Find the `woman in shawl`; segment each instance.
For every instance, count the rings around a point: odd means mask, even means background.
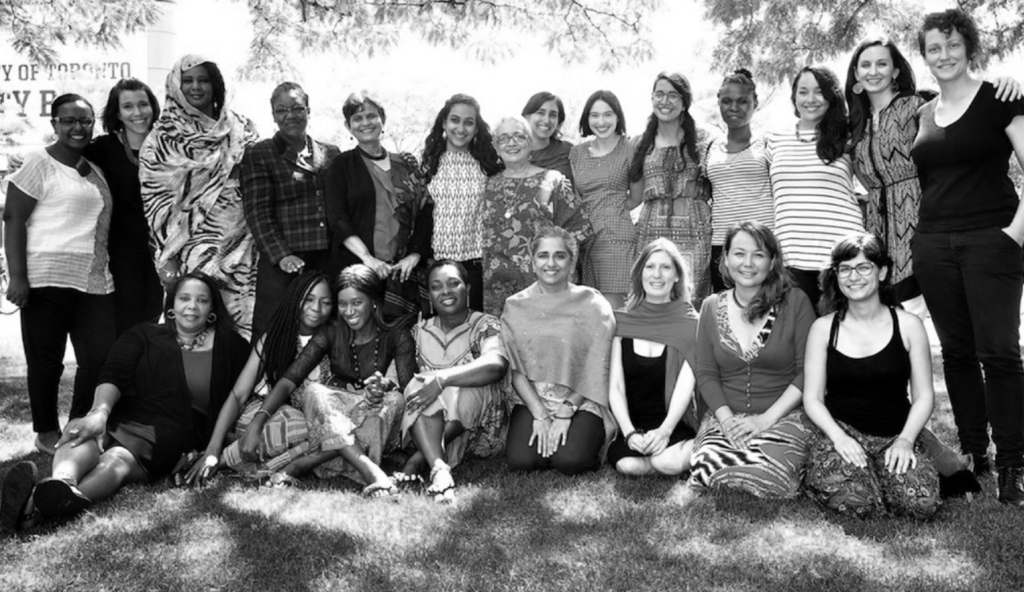
[[[257,133],[249,120],[231,111],[227,106],[224,80],[216,64],[200,56],[186,55],[174,65],[167,77],[165,107],[142,147],[139,157],[143,207],[151,229],[157,272],[166,285],[184,272],[201,271],[211,276],[220,284],[229,311],[242,335],[249,336],[255,292],[254,241],[244,220],[240,188],[236,167],[248,146],[256,141]]]
[[[527,471],[554,468],[567,476],[599,468],[604,444],[610,440],[615,428],[614,420],[608,408],[608,364],[615,324],[611,306],[595,289],[569,284],[569,278],[576,262],[577,244],[571,234],[559,227],[545,227],[537,230],[530,246],[537,281],[526,289],[508,298],[503,311],[501,335],[507,353],[513,386],[511,415],[506,448],[507,461],[512,470]]]
[[[633,267],[631,275],[632,286],[626,310],[616,312],[616,335],[612,344],[609,403],[620,430],[618,438],[612,442],[608,452],[609,462],[621,473],[632,475],[678,475],[689,469],[698,416],[695,410],[687,412],[694,393],[695,382],[697,317],[690,302],[684,261],[674,243],[664,238],[656,238],[645,247]]]

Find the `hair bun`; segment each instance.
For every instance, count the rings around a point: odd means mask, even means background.
[[[737,68],[733,73],[745,76],[753,82],[753,76],[751,72],[745,68]]]

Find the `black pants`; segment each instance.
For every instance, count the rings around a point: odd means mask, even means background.
[[[560,446],[552,456],[545,458],[538,453],[536,440],[531,446],[528,443],[533,432],[533,417],[525,405],[516,405],[512,411],[507,437],[506,458],[510,468],[514,471],[532,471],[553,468],[566,475],[573,475],[598,469],[600,464],[599,454],[605,438],[603,419],[591,413],[580,411],[574,414],[564,445]]]
[[[71,419],[84,416],[91,408],[98,376],[115,337],[113,295],[92,295],[68,288],[43,287],[30,289],[28,303],[20,312],[23,344],[27,365],[27,381],[34,431],[40,433],[59,429],[58,392],[67,340],[70,335],[78,367],[75,378],[70,414]]]
[[[997,227],[961,232],[916,234],[911,245],[915,273],[931,315],[941,344],[946,383],[962,449],[967,453],[982,454],[987,451],[989,442],[987,427],[991,423],[993,440],[997,449],[996,466],[1024,466],[1024,379],[1019,342],[1019,310],[1024,282],[1024,263],[1020,246]]]
[[[115,282],[114,303],[115,325],[116,337],[137,324],[144,322],[156,322],[163,311],[164,291],[155,269],[153,260],[146,249],[137,254],[120,254],[116,257],[112,256],[110,262],[110,271]]]
[[[805,270],[788,267],[790,273],[795,285],[805,293],[809,298],[814,309],[817,315],[820,297],[822,293],[818,283],[819,271]]]
[[[253,315],[252,330],[252,341],[254,344],[265,331],[288,285],[298,274],[285,272],[268,257],[261,253],[257,266],[256,291]],[[304,270],[324,270],[327,264],[328,250],[293,253],[305,262]],[[333,282],[337,278],[328,278]]]

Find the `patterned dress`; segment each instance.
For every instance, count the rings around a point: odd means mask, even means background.
[[[637,225],[638,244],[641,248],[655,238],[663,237],[673,241],[678,247],[688,267],[687,274],[693,284],[692,299],[696,307],[710,292],[711,281],[709,268],[711,253],[712,222],[709,187],[702,177],[700,162],[681,152],[679,146],[655,147],[645,156],[643,170],[643,205]],[[705,141],[697,143],[698,154],[706,154]]]
[[[445,453],[449,466],[456,466],[467,451],[479,457],[488,457],[504,449],[506,424],[502,398],[502,380],[494,384],[477,387],[449,387],[444,389],[439,397],[421,413],[429,417],[441,412],[446,422],[459,421],[466,431],[454,440],[445,444]],[[440,326],[436,316],[422,321],[413,328],[412,335],[416,345],[416,359],[420,373],[465,365],[489,353],[496,353],[506,358],[500,336],[500,321],[492,315],[471,311],[465,323],[445,333]],[[420,414],[407,413],[403,421],[403,434],[407,434],[408,430]],[[422,382],[415,378],[407,385],[406,394],[422,386]]]
[[[524,178],[510,178],[501,173],[489,179],[481,207],[481,219],[483,242],[483,266],[484,312],[500,317],[506,299],[536,281],[528,246],[541,226],[552,225],[566,229],[581,245],[592,235],[591,225],[568,180],[560,172],[549,170]]]
[[[916,95],[896,98],[880,112],[877,127],[869,120],[862,139],[853,148],[853,162],[859,178],[869,192],[866,213],[866,230],[883,240],[893,261],[892,281],[905,299],[914,296],[919,292],[914,281],[903,292],[899,285],[913,276],[910,245],[916,229],[921,198],[921,190],[917,168],[909,155],[918,131],[917,110],[927,101]]]
[[[632,151],[626,138],[621,136],[614,149],[608,154],[598,157],[591,156],[590,149],[593,140],[573,146],[569,155],[576,187],[596,236],[587,244],[582,246],[580,261],[583,284],[607,293],[626,294],[629,290],[629,274],[636,251],[636,231],[627,208],[629,193],[628,171],[632,157]]]

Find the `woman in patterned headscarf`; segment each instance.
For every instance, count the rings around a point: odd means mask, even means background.
[[[255,142],[257,135],[251,122],[227,108],[225,82],[216,64],[200,56],[186,55],[175,64],[167,78],[165,107],[143,146],[139,158],[143,205],[151,230],[158,274],[166,285],[184,272],[203,271],[216,279],[221,286],[227,306],[241,334],[248,336],[251,325],[254,290],[254,241],[244,221],[240,188],[235,168],[248,146]]]

